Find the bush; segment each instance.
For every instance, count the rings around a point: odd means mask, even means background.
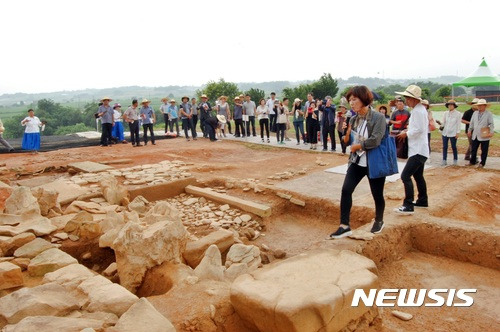
[[[95,131],[95,128],[92,128],[87,126],[83,123],[78,123],[78,124],[67,126],[60,127],[55,130],[54,135],[65,135],[74,133],[91,131]]]

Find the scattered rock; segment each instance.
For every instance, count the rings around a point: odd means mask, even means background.
[[[220,205],[219,210],[223,212],[229,210],[230,208],[231,207],[227,204],[221,206]]]
[[[241,221],[244,222],[249,222],[252,218],[251,216],[247,214],[244,214],[240,216]]]
[[[412,319],[413,317],[413,315],[408,313],[396,310],[392,310],[394,311],[391,311],[392,315],[404,321],[408,321]]]
[[[276,193],[277,196],[287,200],[290,200],[292,197],[293,196],[285,193],[279,192]]]
[[[224,276],[220,251],[216,245],[211,245],[206,251],[204,257],[200,263],[194,271],[196,276],[202,279],[223,280]]]
[[[198,202],[198,198],[194,197],[192,198],[190,198],[183,202],[183,205],[188,206],[190,206]]]
[[[120,231],[112,246],[115,252],[117,266],[121,284],[126,288],[134,292],[137,287],[141,285],[145,272],[152,267],[167,262],[182,263],[182,253],[185,249],[188,238],[188,234],[180,220],[170,220],[161,221],[145,227],[133,222],[128,222]]]
[[[79,236],[71,234],[71,235],[68,236],[69,239],[74,242],[79,241],[80,237],[79,239]]]
[[[128,206],[129,211],[135,211],[142,214],[146,212],[147,210],[147,204],[149,203],[147,199],[146,199],[142,196],[138,195],[140,196],[135,197],[132,202],[129,203]]]
[[[304,207],[306,203],[305,202],[305,201],[295,198],[291,198],[290,201],[292,203],[296,205],[298,205]]]
[[[73,289],[79,286],[83,281],[88,279],[94,276],[94,273],[84,266],[80,264],[70,264],[55,271],[45,274],[42,281],[43,284],[52,283],[56,283],[69,289]]]
[[[24,282],[21,268],[13,263],[7,262],[0,262],[0,290],[2,290],[16,287],[23,286]]]
[[[234,242],[234,237],[232,231],[222,230],[218,230],[196,241],[192,241],[187,243],[183,256],[186,261],[188,265],[194,268],[200,263],[203,258],[208,247],[215,244],[222,253],[229,249]]]
[[[0,298],[0,321],[4,320],[10,324],[16,324],[24,318],[28,316],[62,316],[80,308],[80,299],[67,292],[63,286],[54,283],[50,283],[30,288],[22,288],[12,293]]]
[[[171,322],[156,310],[146,298],[141,298],[126,311],[120,318],[115,326],[107,330],[110,332],[148,332],[152,331],[159,332],[174,332],[176,331]]]
[[[275,250],[273,254],[275,258],[280,259],[282,259],[286,257],[286,252],[280,249],[276,249],[278,250]]]
[[[31,260],[28,258],[15,258],[10,261],[11,263],[16,265],[20,267],[22,271],[28,270],[27,269],[27,268]]]
[[[59,233],[57,233],[52,236],[56,238],[57,238],[61,240],[65,240],[68,239],[68,234],[63,232]]]
[[[30,317],[27,317],[23,319],[18,323],[14,325],[7,325],[5,332],[19,332],[26,331],[49,332],[57,331],[58,332],[72,332],[81,331],[79,332],[101,331],[104,326],[104,322],[100,320],[80,318],[64,317],[38,316],[34,316]]]
[[[231,264],[231,266],[225,270],[224,275],[226,278],[232,281],[236,279],[237,277],[241,275],[249,272],[249,269],[247,264],[243,263],[233,263],[235,264]]]
[[[252,271],[258,268],[261,263],[260,252],[259,248],[255,246],[251,245],[238,244],[234,244],[230,249],[227,255],[225,265],[228,269],[232,264],[239,263],[247,264],[249,271]]]
[[[14,236],[23,233],[29,232],[33,233],[37,236],[42,236],[47,235],[51,233],[58,228],[52,224],[49,219],[40,215],[32,214],[25,214],[18,216],[19,215],[0,214],[0,221],[4,223],[0,227],[0,236],[3,235]]]
[[[354,289],[360,288],[367,289],[377,287],[376,266],[372,260],[348,250],[317,250],[289,258],[263,267],[252,272],[240,276],[231,284],[231,303],[238,314],[252,330],[267,331],[339,331],[345,329],[351,321],[355,321],[369,312],[370,308],[351,307],[351,299]],[[356,330],[355,326],[348,330]]]
[[[348,237],[350,238],[358,240],[361,240],[368,241],[373,239],[375,235],[372,233],[367,231],[361,230],[354,230],[352,234]]]
[[[22,186],[14,187],[10,196],[5,202],[5,212],[9,214],[19,215],[26,214],[32,214],[39,215],[41,212],[36,198],[32,194],[30,188]]]
[[[15,251],[14,254],[15,257],[33,258],[35,257],[44,251],[55,247],[54,246],[53,244],[41,238],[35,238],[35,239],[28,243],[24,245]]]
[[[112,276],[117,273],[117,266],[116,262],[112,262],[103,272],[103,275],[106,276]]]
[[[1,241],[0,239],[0,250],[3,251],[4,255],[7,256],[12,256],[15,251],[19,248],[28,243],[34,240],[37,237],[32,233],[22,233],[13,237],[9,237],[6,241]]]
[[[99,221],[95,221],[93,215],[86,211],[80,211],[75,217],[68,222],[64,228],[64,232],[76,235],[80,238],[93,239],[100,236],[102,231],[101,226]]]
[[[51,210],[55,211],[59,216],[62,212],[60,205],[58,202],[58,198],[59,194],[57,191],[49,189],[44,189],[43,187],[39,187],[31,191],[33,195],[36,198],[40,209],[40,213],[44,216],[47,216]]]
[[[49,272],[54,271],[68,265],[78,263],[78,261],[74,258],[68,254],[56,248],[52,248],[44,251],[32,259],[28,267],[28,273],[32,276],[42,276]]]
[[[113,313],[120,317],[124,313],[135,303],[139,300],[138,297],[119,285],[111,282],[107,279],[99,275],[98,275],[84,281],[80,284],[79,288],[85,291],[89,298],[89,303],[87,310],[91,312],[97,312],[101,311]],[[94,284],[92,283],[93,279],[98,279],[102,280]],[[104,282],[105,279],[108,282]]]
[[[117,179],[113,176],[110,176],[100,181],[101,190],[104,197],[108,203],[116,205],[122,205],[126,206],[129,202],[128,197],[128,191],[126,187],[118,183]]]

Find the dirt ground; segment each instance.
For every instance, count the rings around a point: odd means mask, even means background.
[[[272,206],[273,215],[263,220],[265,228],[261,237],[254,244],[265,244],[272,249],[283,249],[289,257],[311,249],[322,248],[349,249],[365,253],[376,262],[379,270],[381,288],[478,288],[472,308],[401,308],[415,316],[410,322],[403,322],[392,316],[388,308],[381,310],[382,323],[373,330],[396,331],[432,330],[437,331],[498,331],[500,327],[500,308],[497,302],[500,294],[500,251],[499,244],[500,208],[498,204],[500,192],[500,172],[494,169],[481,169],[462,167],[432,168],[426,174],[430,205],[428,209],[417,210],[414,216],[401,217],[391,211],[401,204],[404,192],[401,182],[387,183],[385,188],[386,204],[385,222],[387,226],[379,240],[363,252],[366,242],[347,239],[328,241],[324,239],[338,227],[340,190],[344,175],[323,172],[325,169],[346,163],[348,157],[337,154],[326,154],[230,141],[211,143],[203,139],[187,142],[182,139],[157,141],[157,145],[133,148],[128,144],[121,144],[110,147],[86,147],[53,151],[36,154],[4,154],[1,161],[10,171],[2,175],[2,179],[12,182],[19,180],[37,181],[38,176],[22,175],[16,179],[16,173],[26,174],[49,168],[42,176],[63,177],[67,163],[88,160],[98,162],[130,158],[132,163],[112,165],[119,168],[158,162],[165,160],[179,160],[195,163],[190,171],[202,184],[223,186],[227,179],[256,179],[265,187],[262,193],[228,188],[228,194],[253,200]],[[450,230],[449,239],[431,240],[440,242],[441,251],[434,250],[431,254],[418,251],[406,232],[405,223],[438,223],[436,227],[453,226],[465,235],[455,236]],[[363,179],[355,194],[351,220],[353,229],[361,228],[368,231],[374,214],[374,206],[367,184]],[[156,297],[151,302],[179,328],[184,329],[178,311],[166,308],[165,304],[173,302]],[[290,193],[306,202],[305,208],[295,205],[275,195],[276,191]],[[268,179],[277,173],[300,170],[304,173],[285,180]],[[473,239],[487,238],[490,252],[485,252]],[[387,230],[399,228],[402,238],[384,236]],[[465,246],[446,250],[447,246],[457,246],[458,241]],[[472,231],[475,237],[468,239],[467,234]],[[463,254],[451,254],[455,249]],[[498,155],[493,150],[489,156]],[[419,241],[427,241],[424,235]],[[397,251],[390,246],[399,246]]]

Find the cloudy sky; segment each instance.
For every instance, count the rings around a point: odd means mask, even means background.
[[[471,0],[374,1],[370,0],[344,1],[291,0],[287,1],[259,0],[250,1],[200,0],[149,1],[39,0],[0,1],[0,25],[2,48],[0,55],[0,93],[27,92],[42,92],[135,85],[150,86],[181,85],[198,85],[222,77],[230,81],[241,82],[316,79],[324,72],[330,72],[335,77],[347,78],[351,76],[397,78],[421,78],[445,75],[467,76],[475,70],[484,56],[495,73],[500,74],[500,47],[498,43],[498,6],[495,1]]]

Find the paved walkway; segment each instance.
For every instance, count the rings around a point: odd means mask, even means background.
[[[222,139],[222,141],[228,140],[229,141],[236,141],[271,146],[279,148],[284,148],[300,150],[314,152],[320,154],[326,154],[335,153],[342,156],[340,145],[337,140],[336,150],[335,152],[327,151],[322,151],[323,147],[322,143],[318,143],[318,150],[310,150],[310,145],[305,145],[301,142],[298,146],[295,138],[289,141],[287,141],[282,145],[277,143],[276,135],[271,135],[269,144],[266,139],[264,143],[263,143],[260,136],[254,137],[237,138],[232,135],[227,135],[227,137]],[[500,170],[500,157],[488,157],[485,169]],[[430,160],[429,165],[433,167],[441,167],[442,156],[442,152],[432,152]],[[464,155],[459,153],[458,166],[465,166],[469,162],[464,160]],[[450,165],[453,161],[453,155],[450,153],[447,158]],[[332,145],[328,142],[328,150]],[[202,133],[198,133],[199,138]],[[349,149],[348,147],[347,153],[349,153]],[[346,163],[347,161],[347,154],[346,156]]]

